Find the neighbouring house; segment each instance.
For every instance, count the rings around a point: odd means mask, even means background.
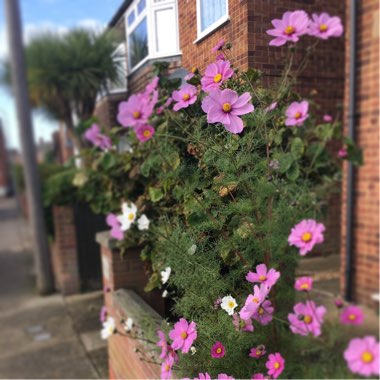
[[[346,133],[351,134],[355,141],[363,150],[363,165],[352,171],[345,164],[342,188],[342,214],[341,259],[342,263],[341,274],[341,287],[347,299],[373,307],[378,310],[379,300],[379,5],[377,0],[362,0],[356,1],[356,11],[350,7],[351,2],[347,0],[346,28],[349,32],[346,36],[346,59],[344,117]]]
[[[9,169],[9,160],[8,153],[6,147],[5,137],[3,131],[1,120],[0,121],[0,197],[4,197],[4,196],[8,195],[11,190],[11,179]]]
[[[69,138],[65,124],[60,121],[58,130],[53,133],[52,136],[53,143],[55,155],[56,155],[55,160],[61,164],[65,164],[69,159],[73,157],[74,153],[74,149],[73,144]]]

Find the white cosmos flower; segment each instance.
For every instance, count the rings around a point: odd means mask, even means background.
[[[166,267],[164,271],[161,271],[161,278],[162,284],[165,284],[168,280],[170,276],[171,272],[171,268],[170,267]]]
[[[190,351],[191,351],[191,355],[194,355],[197,351],[195,347],[193,346],[191,346]]]
[[[129,203],[123,203],[121,209],[122,207],[122,214],[117,216],[118,221],[122,224],[121,225],[120,227],[122,231],[126,231],[130,229],[131,226],[134,222],[136,218],[137,208],[135,204],[133,203],[127,204]]]
[[[162,298],[166,298],[168,295],[168,291],[166,290],[164,290],[162,294]]]
[[[188,254],[191,255],[193,255],[196,251],[197,247],[194,243],[188,250]]]
[[[140,231],[143,230],[148,230],[149,228],[150,221],[145,214],[142,214],[138,220],[137,219],[138,228]]]
[[[230,295],[222,298],[221,307],[224,310],[230,315],[232,316],[234,312],[234,310],[237,306],[236,300],[231,296]]]
[[[116,326],[114,318],[110,317],[108,317],[105,322],[103,322],[101,333],[101,338],[104,340],[108,339],[109,337],[113,335],[116,329]]]
[[[124,330],[128,332],[131,331],[134,325],[134,322],[132,318],[128,317],[126,321],[124,323]]]

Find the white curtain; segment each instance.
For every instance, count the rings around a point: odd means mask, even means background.
[[[222,17],[226,15],[227,11],[227,0],[200,0],[201,25],[201,31],[204,31],[208,27],[218,20]]]

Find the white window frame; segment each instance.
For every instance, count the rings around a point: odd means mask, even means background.
[[[125,86],[111,88],[111,83],[107,83],[108,90],[110,94],[118,93],[127,91],[127,65],[126,52],[125,43],[120,43],[112,55],[115,62],[122,62],[120,63],[124,65],[124,70],[125,78],[123,78],[124,83],[122,84]]]
[[[142,13],[138,16],[137,9],[138,0],[134,0],[125,13],[125,29],[127,44],[127,54],[128,58],[127,62],[127,74],[131,74],[145,64],[148,60],[153,59],[176,56],[181,54],[179,47],[179,37],[178,14],[178,6],[177,2],[182,0],[146,0],[146,7]],[[157,51],[157,44],[158,38],[155,32],[156,31],[155,18],[156,12],[166,9],[174,9],[175,24],[176,30],[176,48],[171,52],[161,53]],[[141,22],[145,16],[147,19],[148,52],[148,54],[145,58],[132,67],[130,63],[129,46],[128,42],[129,40],[129,36]],[[128,18],[133,10],[135,13],[135,20],[131,26],[128,25]]]
[[[226,2],[226,14],[217,20],[212,24],[202,31],[201,28],[201,3],[200,5],[201,0],[196,0],[197,26],[197,39],[193,42],[195,43],[200,42],[198,41],[202,40],[221,26],[226,23],[230,20],[229,13],[229,1],[225,0]]]

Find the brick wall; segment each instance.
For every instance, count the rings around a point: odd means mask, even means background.
[[[125,90],[125,92],[114,94],[110,94],[104,97],[99,101],[97,102],[95,111],[94,112],[94,116],[97,117],[100,126],[106,128],[111,128],[118,125],[117,119],[118,107],[119,103],[127,98],[127,94]]]
[[[356,142],[363,150],[364,165],[355,171],[354,199],[353,242],[353,290],[352,297],[355,302],[376,307],[370,296],[375,293],[379,293],[379,9],[377,0],[362,0],[358,2],[357,23],[357,65],[355,121]],[[342,204],[342,216],[341,255],[342,259],[341,290],[345,292],[345,257],[346,219],[345,206],[347,201],[346,192],[347,181],[346,174],[347,164],[344,169]],[[345,107],[345,125],[346,131],[348,126],[349,76],[349,62],[350,46],[348,33],[346,37],[346,58]],[[348,25],[349,17],[348,0],[347,3],[347,30],[352,30],[353,26]]]
[[[53,213],[55,237],[52,253],[53,270],[55,278],[56,288],[60,290],[63,294],[74,294],[80,292],[80,281],[78,260],[77,251],[77,244],[74,220],[73,208],[69,206],[53,206]]]

